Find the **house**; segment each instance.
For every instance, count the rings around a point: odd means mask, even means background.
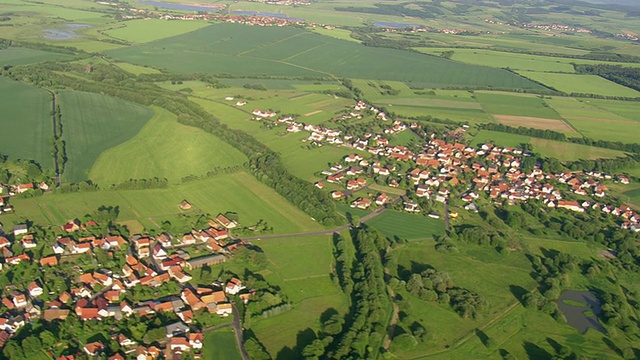
[[[559,200],[557,206],[557,208],[561,208],[566,209],[577,212],[584,212],[584,208],[582,208],[578,202],[573,201]]]
[[[104,345],[99,341],[98,341],[86,344],[83,348],[83,350],[87,355],[92,356],[96,356],[101,352],[104,350]]]
[[[28,183],[26,184],[19,184],[16,189],[16,193],[19,194],[21,194],[29,190],[30,190],[34,189],[34,185],[32,183]]]
[[[381,195],[376,198],[376,204],[380,206],[381,206],[385,204],[389,201],[389,197],[384,193],[381,194]]]
[[[61,227],[62,229],[63,230],[69,233],[71,232],[75,232],[79,230],[80,230],[80,221],[76,219],[69,221]]]
[[[16,224],[13,228],[13,232],[14,236],[18,236],[20,235],[27,234],[28,233],[28,229],[27,225],[23,224]]]
[[[184,352],[189,350],[191,346],[189,341],[184,337],[172,337],[169,341],[169,349],[172,351],[180,352]]]
[[[371,206],[372,202],[372,200],[370,199],[359,197],[361,198],[357,198],[351,205],[352,208],[357,208],[365,210],[369,208]]]
[[[225,317],[233,313],[233,308],[232,304],[228,303],[220,303],[222,304],[217,304],[216,309],[216,313],[221,316]]]
[[[178,205],[181,210],[189,210],[193,207],[192,206],[189,201],[185,200],[184,200]]]
[[[27,306],[27,300],[25,295],[23,294],[17,294],[13,297],[12,301],[15,307],[18,308],[23,308]]]
[[[227,229],[232,229],[236,227],[237,227],[238,223],[235,221],[230,219],[226,216],[223,214],[219,214],[215,219],[215,221]]]
[[[0,236],[0,248],[2,248],[7,247],[11,245],[11,243],[6,237],[2,236]]]
[[[197,350],[202,349],[203,343],[204,338],[202,333],[192,333],[188,335],[189,342],[192,348]]]
[[[418,204],[411,200],[408,200],[404,202],[404,210],[408,212],[419,212],[420,210]]]
[[[27,287],[28,292],[29,290],[29,295],[32,297],[37,297],[42,295],[44,290],[43,289],[37,282],[33,281]]]
[[[242,283],[242,281],[234,277],[233,277],[227,284],[225,288],[225,292],[230,295],[235,295],[238,293],[242,290],[246,288]]]
[[[166,336],[169,338],[176,336],[179,336],[187,334],[190,330],[189,326],[186,323],[182,322],[175,322],[177,323],[170,324],[166,326],[165,325]]]

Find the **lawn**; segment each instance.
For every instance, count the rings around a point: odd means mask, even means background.
[[[123,222],[135,220],[148,229],[153,228],[158,229],[163,220],[177,221],[177,215],[181,212],[178,206],[183,199],[187,199],[196,209],[214,216],[221,212],[234,211],[239,214],[241,224],[250,226],[262,219],[277,233],[292,233],[306,231],[322,230],[322,227],[271,189],[259,182],[249,174],[241,172],[233,174],[224,174],[162,189],[107,191],[61,194],[49,194],[28,199],[11,199],[16,210],[15,214],[3,216],[3,224],[20,222],[24,217],[40,224],[61,225],[62,221],[52,219],[53,223],[48,219],[46,208],[59,214],[58,218],[64,221],[93,213],[101,206],[119,206],[120,211],[118,220]]]
[[[367,222],[367,225],[376,229],[385,236],[391,238],[397,237],[409,240],[424,239],[431,238],[435,235],[442,235],[446,232],[443,220],[433,219],[425,216],[394,211],[389,210]]]
[[[26,85],[0,76],[0,107],[3,111],[3,115],[0,121],[0,129],[3,139],[0,145],[0,153],[8,156],[12,159],[23,159],[34,160],[46,169],[53,168],[53,159],[51,155],[51,146],[50,139],[53,133],[53,127],[51,113],[51,96],[44,90]]]
[[[287,76],[336,76],[360,78],[376,77],[385,80],[410,81],[420,84],[432,84],[437,86],[470,85],[516,88],[539,88],[539,85],[504,70],[465,64],[402,50],[368,47],[349,41],[340,40],[303,30],[290,27],[277,28],[273,27],[261,28],[227,23],[210,26],[185,34],[133,47],[109,51],[111,56],[136,64],[144,64],[179,72],[233,73],[247,75],[265,74]]]
[[[201,176],[217,167],[223,168],[242,164],[248,160],[241,152],[217,137],[200,129],[191,127],[178,123],[175,115],[161,108],[153,107],[155,115],[134,137],[119,145],[103,152],[95,162],[89,174],[89,178],[94,182],[103,186],[120,183],[132,179],[165,178],[172,182],[178,182],[184,177],[190,175]]]
[[[9,47],[5,49],[0,49],[0,65],[4,66],[8,65],[15,66],[36,63],[51,60],[62,60],[72,58],[67,55],[60,54],[25,48],[13,47]]]
[[[233,329],[230,327],[226,327],[215,331],[207,332],[204,337],[203,348],[203,359],[208,360],[236,360],[243,359],[238,348],[235,335]]]
[[[107,34],[115,38],[137,43],[144,43],[165,38],[183,34],[208,26],[210,23],[203,21],[172,21],[156,19],[146,19],[142,20],[134,20],[121,22],[119,27],[106,31]]]
[[[294,307],[286,313],[265,319],[259,318],[252,320],[251,328],[274,358],[300,358],[300,348],[296,348],[299,341],[310,342],[320,327],[320,317],[324,312],[334,310],[340,313],[346,312],[347,300],[339,287],[332,282],[330,275],[333,270],[332,239],[328,236],[270,239],[253,242],[264,251],[270,261],[268,268],[261,273],[269,282],[280,287]]]
[[[630,88],[625,87],[603,78],[596,75],[546,73],[542,72],[518,71],[518,73],[526,77],[562,92],[569,94],[574,93],[580,93],[593,94],[607,96],[634,97],[640,97],[640,92]]]
[[[70,182],[77,182],[88,179],[90,170],[101,153],[132,138],[147,122],[153,115],[153,111],[149,108],[130,102],[103,95],[84,92],[63,90],[57,96],[62,113],[63,139],[66,143],[66,154],[68,159],[63,176],[63,181]]]

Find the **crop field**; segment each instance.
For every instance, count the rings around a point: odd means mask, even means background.
[[[600,64],[604,63],[612,65],[619,65],[629,67],[638,67],[640,64],[628,63],[607,62],[579,59],[566,58],[525,54],[478,49],[438,48],[417,48],[418,51],[438,56],[446,51],[453,51],[454,53],[451,59],[457,61],[471,64],[501,68],[509,68],[514,70],[543,72],[566,73],[575,73],[574,68],[570,63],[589,64]]]
[[[161,108],[154,108],[155,115],[134,137],[119,145],[103,152],[95,162],[89,174],[89,178],[95,183],[103,186],[120,183],[132,179],[149,179],[154,177],[165,178],[172,182],[178,182],[182,177],[190,175],[201,176],[217,167],[221,168],[243,164],[247,159],[241,152],[219,138],[202,130],[178,123],[175,115]]]
[[[0,121],[0,130],[2,134],[2,142],[0,142],[0,153],[8,156],[12,159],[24,159],[35,160],[45,169],[53,168],[53,159],[51,155],[51,144],[50,139],[53,133],[53,126],[51,114],[51,96],[46,91],[4,78],[0,76],[0,107],[3,111],[3,115]]]
[[[25,48],[13,47],[9,47],[5,49],[0,49],[0,64],[3,66],[9,65],[13,66],[31,64],[51,60],[62,60],[71,58],[67,55],[60,54]]]
[[[385,236],[392,238],[395,236],[409,240],[413,240],[430,238],[434,235],[443,235],[445,230],[443,220],[434,219],[420,215],[410,214],[394,211],[387,211],[368,222],[367,225],[376,229]]]
[[[608,120],[606,119],[581,118],[579,119],[570,119],[569,122],[581,132],[584,136],[594,139],[599,139],[627,143],[636,143],[638,138],[637,133],[640,127],[640,123],[635,121]]]
[[[135,75],[146,74],[152,74],[161,73],[157,70],[152,68],[135,65],[123,62],[118,62],[114,64],[123,70],[126,71]]]
[[[332,239],[329,235],[297,238],[267,239],[253,243],[263,249],[270,261],[270,265],[262,274],[269,282],[282,288],[284,293],[292,302],[294,308],[286,313],[265,319],[256,319],[252,321],[252,329],[274,358],[285,356],[289,358],[299,357],[299,349],[295,349],[299,337],[303,337],[305,341],[315,332],[319,330],[321,315],[326,311],[332,309],[340,313],[346,312],[347,301],[340,288],[331,281],[330,274],[333,270]],[[309,261],[311,255],[314,261]]]
[[[235,335],[233,329],[230,327],[226,327],[215,331],[207,332],[204,337],[203,346],[203,359],[208,360],[241,360],[242,357],[238,348]]]
[[[622,116],[627,119],[636,121],[640,121],[640,103],[636,102],[619,101],[609,100],[593,99],[589,99],[588,102],[592,105],[605,110],[616,114]]]
[[[63,176],[65,181],[76,182],[87,179],[91,168],[100,154],[104,151],[128,140],[138,133],[141,129],[153,115],[153,111],[146,107],[119,99],[98,94],[75,91],[61,91],[58,97],[62,115],[63,133],[63,138],[66,142],[66,150],[68,159]]]
[[[180,72],[194,72],[286,75],[293,76],[338,76],[360,78],[379,77],[383,80],[411,81],[436,86],[471,85],[516,88],[540,88],[537,84],[500,69],[458,63],[442,59],[400,50],[367,47],[348,41],[344,41],[294,28],[261,28],[231,24],[217,24],[186,34],[148,43],[138,46],[110,51],[110,55],[135,64],[143,64]]]
[[[549,119],[562,119],[559,114],[548,105],[541,98],[530,95],[511,95],[503,93],[481,92],[476,92],[477,99],[488,113],[495,115],[503,115],[522,116]]]
[[[120,212],[118,220],[123,222],[136,220],[148,229],[159,228],[159,224],[165,220],[174,221],[180,211],[178,206],[182,200],[186,199],[196,208],[203,212],[215,215],[221,212],[234,211],[239,214],[241,223],[248,226],[256,223],[261,219],[265,220],[275,233],[289,233],[318,230],[323,228],[271,189],[259,182],[249,174],[248,173],[224,174],[162,189],[108,191],[62,194],[48,194],[44,196],[27,199],[11,199],[16,211],[15,215],[3,215],[3,224],[7,225],[4,219],[11,223],[15,223],[27,218],[41,224],[60,225],[70,219],[77,218],[95,212],[99,206],[119,206]]]
[[[553,119],[548,119],[522,116],[504,115],[494,115],[494,117],[499,123],[514,127],[525,126],[523,127],[535,128],[560,132],[568,133],[572,135],[577,135],[576,131],[563,120]]]
[[[525,71],[519,71],[518,73],[528,78],[544,84],[557,90],[568,94],[575,93],[583,93],[607,96],[636,97],[640,97],[640,92],[630,88],[625,87],[603,78],[596,75],[568,74],[549,73]]]
[[[106,31],[107,34],[115,38],[135,43],[144,43],[165,38],[183,34],[208,26],[210,23],[203,21],[174,21],[155,19],[150,19],[146,20],[135,20],[122,22],[120,27]]]

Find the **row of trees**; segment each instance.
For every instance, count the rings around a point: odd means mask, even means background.
[[[640,69],[633,67],[625,67],[617,65],[597,64],[593,65],[589,64],[573,64],[574,67],[577,73],[582,74],[586,74],[597,75],[624,86],[640,91]]]

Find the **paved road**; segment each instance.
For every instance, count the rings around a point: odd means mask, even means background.
[[[235,304],[236,303],[232,303],[233,313],[234,318],[233,325],[234,330],[238,347],[240,350],[243,360],[251,360],[244,346],[243,335],[243,331],[238,310]]]

